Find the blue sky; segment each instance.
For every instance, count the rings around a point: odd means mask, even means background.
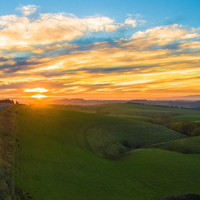
[[[184,96],[200,95],[200,23],[199,0],[179,0],[129,1],[109,0],[93,1],[89,0],[59,1],[44,0],[22,1],[0,1],[0,98],[27,99],[37,96],[51,99],[66,98],[109,99],[139,99],[172,98]]]
[[[12,14],[17,11],[14,10],[18,7],[23,6],[30,4],[40,6],[40,11],[45,12],[55,13],[60,12],[71,13],[79,17],[91,16],[97,15],[106,16],[111,18],[115,18],[117,21],[121,21],[125,18],[128,13],[133,15],[136,14],[141,14],[146,21],[148,26],[155,25],[160,25],[172,23],[181,23],[181,24],[193,27],[198,27],[199,25],[200,14],[199,10],[200,6],[200,1],[198,0],[152,0],[154,1],[146,0],[137,1],[133,0],[100,0],[96,1],[92,0],[64,0],[48,0],[50,1],[44,0],[43,1],[37,0],[28,1],[26,0],[12,0],[12,2],[8,1],[1,1],[0,4],[1,11],[1,15]]]

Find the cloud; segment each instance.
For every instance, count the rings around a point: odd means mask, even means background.
[[[49,91],[48,90],[44,88],[41,88],[37,87],[39,88],[25,89],[24,92],[29,92],[33,93],[37,92],[42,93]]]
[[[129,18],[125,20],[124,24],[127,24],[133,26],[131,27],[136,27],[137,25],[137,20],[135,19],[131,19]]]
[[[116,31],[119,26],[115,25],[107,25],[105,28],[106,31],[108,32],[112,31]]]
[[[141,19],[137,19],[127,18],[124,23],[125,25],[129,25],[133,27],[135,27],[143,25],[145,22],[146,24],[146,21]],[[141,16],[138,14],[135,16],[138,18]]]
[[[4,62],[9,60],[9,58],[1,57],[0,58],[0,62]]]
[[[193,49],[200,49],[200,42],[196,41],[194,42],[185,42],[180,45],[181,48],[186,49],[184,48]]]
[[[35,19],[36,18],[30,19],[27,16],[21,17],[14,15],[0,16],[0,27],[1,25],[0,34],[0,48],[13,48],[13,46],[22,46],[26,47],[32,45],[40,45],[51,44],[57,42],[70,41],[87,34],[94,32],[114,31],[119,27],[114,24],[114,20],[107,17],[93,17],[79,18],[73,15],[64,13],[57,13],[53,14],[49,13],[40,14],[39,18]]]
[[[0,68],[5,74],[7,73],[11,74],[16,72],[19,71],[24,70],[28,70],[34,67],[39,65],[41,63],[37,61],[33,61],[26,59],[28,58],[11,58],[7,61],[9,62],[6,62],[1,65],[0,64]]]
[[[104,31],[107,25],[108,26],[110,25],[113,24],[114,21],[114,20],[107,17],[90,17],[88,18],[79,20],[84,24],[84,25],[88,31]],[[112,25],[112,27],[113,26],[115,25]]]
[[[23,15],[26,16],[30,15],[36,12],[39,7],[40,6],[32,5],[28,5],[26,6],[18,7],[17,10],[20,10]]]
[[[146,39],[150,40],[155,43],[162,45],[164,45],[174,41],[184,39],[188,39],[195,38],[199,36],[198,33],[193,33],[192,30],[188,31],[188,30],[183,28],[181,25],[175,24],[174,25],[168,26],[160,26],[154,27],[143,32],[141,31],[139,31],[134,34],[133,35],[131,39]]]

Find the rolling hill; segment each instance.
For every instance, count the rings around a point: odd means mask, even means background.
[[[158,149],[147,149],[142,147],[153,144],[187,139],[186,136],[160,126],[146,123],[141,121],[136,121],[132,119],[101,115],[92,113],[87,113],[67,110],[63,108],[52,108],[24,106],[18,107],[18,137],[15,177],[15,182],[16,190],[26,194],[34,200],[51,200],[55,199],[64,200],[68,199],[73,200],[113,199],[159,200],[169,196],[191,193],[195,193],[199,194],[200,180],[198,173],[200,166],[200,155],[186,154]],[[137,141],[131,148],[123,142],[130,142]],[[150,113],[145,107],[143,113]],[[118,110],[122,109],[120,105]]]

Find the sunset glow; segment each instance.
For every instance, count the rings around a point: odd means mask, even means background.
[[[194,10],[190,13],[193,18],[177,20],[177,10],[171,6],[152,4],[148,2],[144,3],[124,2],[125,10],[120,14],[122,8],[114,4],[116,11],[109,14],[110,10],[105,8],[106,12],[97,9],[99,13],[94,13],[94,4],[87,4],[87,14],[81,10],[72,10],[71,4],[60,7],[60,11],[54,9],[53,5],[47,12],[44,5],[26,5],[25,0],[23,5],[19,5],[11,11],[0,15],[0,98],[28,99],[31,92],[34,98],[45,98],[49,100],[67,98],[104,99],[142,99],[169,98],[196,95],[200,95],[200,27],[193,16],[200,16],[196,9],[198,5],[190,4],[191,8],[184,7],[184,3],[176,4],[183,10]],[[142,6],[151,6],[151,13]],[[155,13],[163,7],[163,13]],[[63,10],[66,6],[70,10]],[[97,8],[99,3],[94,3]]]
[[[26,89],[23,91],[28,92],[40,92],[41,93],[49,91],[48,90],[44,88],[34,88],[32,89]]]
[[[45,98],[48,96],[37,94],[39,95],[33,95],[32,98],[40,99]]]

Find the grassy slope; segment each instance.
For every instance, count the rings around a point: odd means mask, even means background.
[[[155,200],[167,196],[190,193],[199,193],[200,181],[198,174],[200,163],[200,155],[188,155],[155,149],[136,150],[132,153],[128,153],[124,159],[116,161],[108,160],[96,155],[88,149],[88,141],[91,146],[93,136],[91,136],[92,130],[95,134],[95,128],[101,125],[101,129],[106,132],[107,140],[113,141],[113,137],[108,135],[110,130],[104,124],[116,124],[120,122],[119,118],[111,117],[53,109],[28,107],[23,106],[19,109],[18,120],[20,144],[19,151],[17,158],[16,185],[23,188],[32,194],[35,200],[51,200],[55,199],[64,200],[68,199],[72,200],[83,199],[90,200],[97,199],[116,199]],[[119,135],[116,128],[112,133]],[[122,125],[121,130],[128,128]],[[155,130],[160,126],[154,126]],[[129,125],[131,129],[135,127]],[[117,136],[117,140],[122,140]],[[97,137],[101,138],[98,133]]]
[[[54,107],[60,109],[72,110],[77,111],[94,113],[99,112],[106,113],[107,111],[110,115],[121,116],[119,117],[124,116],[133,117],[136,119],[143,121],[150,117],[150,118],[154,115],[168,115],[172,116],[175,121],[192,120],[190,121],[200,120],[200,112],[198,111],[188,109],[172,108],[147,105],[143,105],[128,103],[121,104],[117,103],[119,104],[111,104],[92,106],[75,106],[55,105],[51,105]]]
[[[188,154],[200,154],[200,136],[196,136],[198,137],[192,137],[181,139],[176,140],[164,143],[162,143],[150,146],[153,148],[158,148],[166,150],[175,151]]]
[[[90,127],[85,133],[85,138],[88,143],[96,153],[106,155],[110,158],[111,156],[127,150],[123,148],[123,142],[126,140],[132,142],[134,147],[135,146],[139,145],[140,147],[157,143],[169,141],[187,137],[187,136],[181,134],[160,126],[147,123],[138,121],[130,120],[118,119],[110,117],[104,118],[105,123]]]
[[[200,121],[200,113],[198,110],[199,114],[197,115],[186,115],[176,116],[172,118],[176,121]]]
[[[13,179],[14,175],[14,146],[15,142],[16,124],[16,119],[15,106],[12,105],[0,111],[0,200],[5,200],[13,198],[13,191],[14,183]]]

